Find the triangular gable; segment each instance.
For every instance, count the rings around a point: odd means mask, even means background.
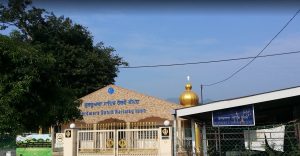
[[[105,87],[85,96],[79,99],[82,101],[80,108],[81,112],[86,123],[97,123],[105,120],[112,119],[122,120],[126,122],[136,122],[144,119],[153,117],[157,117],[165,119],[172,120],[171,111],[175,109],[181,108],[182,106],[156,98],[139,93],[113,85],[109,85]]]

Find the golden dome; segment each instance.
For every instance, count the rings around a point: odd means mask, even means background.
[[[180,99],[180,104],[185,107],[195,106],[198,105],[199,101],[199,99],[198,95],[191,90],[192,89],[192,85],[189,83],[188,82],[185,86],[185,90],[186,89],[180,96],[179,101]]]

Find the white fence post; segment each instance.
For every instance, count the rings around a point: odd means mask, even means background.
[[[64,141],[63,148],[64,148],[63,150],[64,156],[77,156],[77,129],[66,129],[64,134]]]
[[[160,144],[159,142],[160,148],[160,152],[159,152],[160,154],[158,155],[163,156],[172,156],[172,131],[171,127],[160,127],[159,130],[159,138]]]

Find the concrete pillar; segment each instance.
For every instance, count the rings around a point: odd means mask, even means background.
[[[193,154],[196,153],[196,149],[195,151],[196,147],[196,145],[195,141],[196,143],[195,139],[196,141],[195,130],[195,123],[193,119],[191,120],[191,124],[192,138],[192,152]]]
[[[66,129],[64,132],[65,136],[64,134],[64,146],[63,144],[64,152],[63,151],[64,155],[65,156],[77,156],[77,132],[78,130],[74,128],[75,129]]]
[[[95,122],[93,125],[93,131],[94,129],[93,135],[93,139],[94,137],[93,142],[94,147],[97,143],[97,138],[96,140],[97,135],[96,132],[97,128],[97,124]]]
[[[176,156],[177,152],[176,146],[177,144],[177,119],[175,115],[174,114],[173,123],[173,156]]]
[[[131,135],[130,137],[130,133],[131,132],[127,131],[125,133],[125,138],[127,143],[131,142],[130,141]],[[126,129],[130,129],[130,122],[126,122]],[[128,146],[128,145],[127,144],[127,146]]]
[[[93,130],[97,130],[97,124],[93,124]]]
[[[126,129],[130,129],[130,122],[126,122]]]
[[[182,150],[182,120],[178,119],[178,125],[177,138],[176,137],[177,141],[178,147],[178,152],[181,152]]]
[[[51,145],[52,153],[54,151],[56,138],[53,126],[51,126]]]
[[[171,127],[160,127],[159,130],[159,142],[160,140],[159,147],[160,147],[159,151],[159,155],[162,156],[172,156],[172,131]]]
[[[205,124],[203,124],[202,129],[202,136],[203,140],[202,138],[203,155],[205,156],[209,155],[207,153],[207,147],[206,140],[207,142],[206,137],[206,128]]]
[[[181,144],[184,145],[185,133],[185,131],[187,127],[186,126],[186,120],[181,120],[182,124],[181,125]],[[183,148],[182,145],[181,147]]]
[[[200,150],[201,146],[201,138],[200,125],[195,122],[195,127],[194,125],[195,129],[195,151],[197,156],[201,155],[201,148]]]
[[[44,133],[42,131],[42,126],[39,126],[38,133],[40,134]]]

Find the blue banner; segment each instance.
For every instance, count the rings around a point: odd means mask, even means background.
[[[212,125],[215,126],[254,126],[255,124],[254,106],[252,105],[246,105],[248,106],[244,106],[226,109],[212,112]]]

